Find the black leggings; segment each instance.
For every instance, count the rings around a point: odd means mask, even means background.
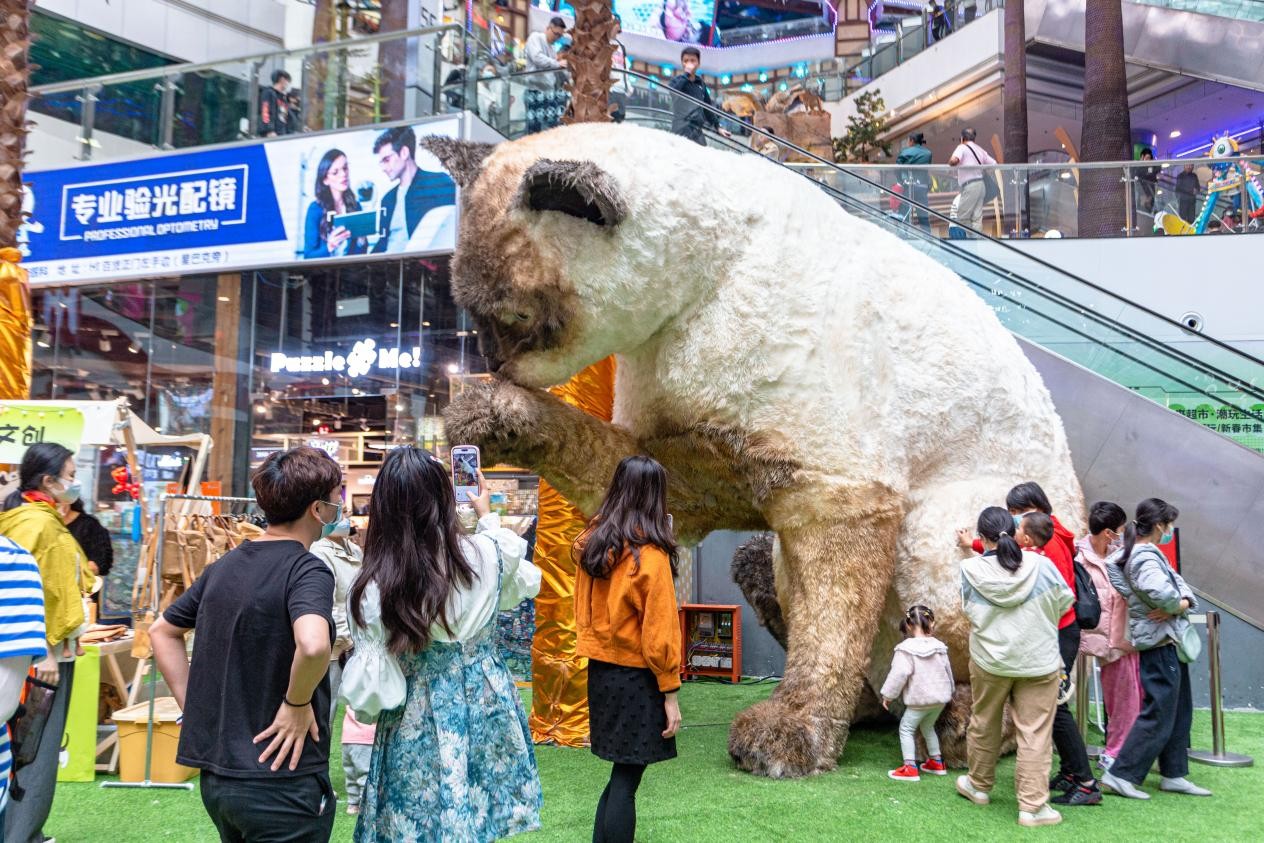
[[[633,843],[636,823],[635,795],[646,767],[641,765],[615,763],[608,783],[599,801],[594,826],[593,843]]]

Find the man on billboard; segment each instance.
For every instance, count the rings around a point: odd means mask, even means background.
[[[416,140],[412,127],[400,126],[384,130],[374,143],[374,152],[385,175],[398,183],[382,198],[379,237],[373,249],[374,253],[392,253],[406,251],[424,217],[433,210],[455,205],[455,192],[453,183],[445,173],[420,170],[415,160]]]

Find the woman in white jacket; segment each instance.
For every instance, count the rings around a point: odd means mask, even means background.
[[[377,720],[376,737],[354,841],[490,841],[538,828],[542,796],[532,744],[518,691],[496,648],[496,613],[538,593],[542,574],[525,558],[527,545],[518,535],[499,527],[499,516],[490,513],[488,488],[480,474],[480,495],[471,502],[480,517],[478,536],[460,536],[453,488],[445,466],[423,449],[401,446],[388,454],[374,484],[363,568],[348,598],[354,652],[343,676],[343,697],[362,723]]]
[[[1057,636],[1058,621],[1075,599],[1054,564],[1045,557],[1022,551],[1013,537],[1014,518],[1007,510],[992,506],[981,513],[976,527],[984,548],[984,555],[967,558],[962,564],[962,606],[971,624],[970,667],[973,708],[967,735],[969,774],[957,778],[957,792],[976,804],[989,804],[1001,742],[1005,705],[1009,703],[1018,741],[1015,783],[1020,811],[1018,821],[1023,826],[1053,825],[1061,821],[1061,815],[1048,804],[1053,724],[1062,665]]]

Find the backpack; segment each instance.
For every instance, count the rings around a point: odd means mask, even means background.
[[[1083,564],[1076,559],[1073,562],[1075,589],[1075,599],[1074,608],[1077,624],[1080,629],[1094,629],[1100,624],[1101,614],[1101,605],[1099,597],[1091,576]]]

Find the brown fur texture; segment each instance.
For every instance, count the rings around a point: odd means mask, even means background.
[[[753,609],[759,622],[784,649],[788,647],[787,629],[781,608],[777,598],[772,562],[774,535],[764,532],[738,547],[733,556],[731,564],[731,574],[734,581],[741,589],[744,596]]]
[[[534,163],[525,173],[516,205],[532,211],[558,211],[582,218],[603,226],[615,226],[627,216],[627,206],[618,186],[610,176],[591,162],[556,161],[545,159]]]
[[[460,140],[436,135],[429,135],[420,139],[419,144],[437,157],[457,185],[462,188],[468,188],[478,179],[483,162],[496,147],[492,144]]]

